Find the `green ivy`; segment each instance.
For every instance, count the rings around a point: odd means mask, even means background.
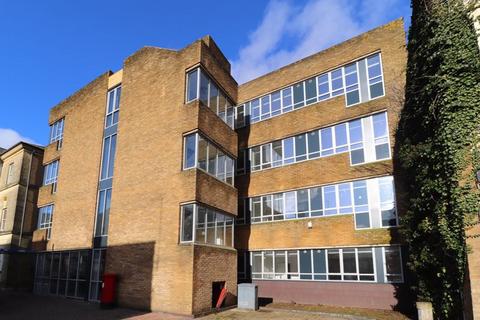
[[[396,169],[399,173],[401,188],[408,200],[406,214],[402,217],[403,233],[409,248],[407,266],[411,274],[409,283],[418,300],[431,301],[434,307],[435,319],[461,319],[462,312],[466,262],[466,246],[465,223],[479,211],[480,198],[475,186],[475,173],[480,167],[478,144],[480,120],[480,54],[472,20],[469,15],[471,8],[466,8],[461,0],[412,0],[412,20],[409,32],[407,75],[405,103],[396,137]]]

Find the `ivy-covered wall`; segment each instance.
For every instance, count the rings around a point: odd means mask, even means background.
[[[478,149],[480,121],[480,53],[472,21],[468,15],[468,11],[461,0],[412,0],[412,23],[409,31],[407,77],[405,103],[397,133],[396,148],[396,169],[402,182],[401,188],[409,200],[406,213],[402,219],[403,231],[409,250],[407,265],[410,273],[410,285],[419,300],[432,301],[436,319],[461,319],[467,248],[465,238],[465,226],[480,210],[480,197],[475,185],[475,172],[480,169],[480,154]]]

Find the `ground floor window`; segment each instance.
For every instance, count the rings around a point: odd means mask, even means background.
[[[88,299],[93,301],[97,301],[99,297],[99,289],[101,286],[105,253],[105,250],[89,250],[62,251],[60,252],[46,252],[36,254],[35,274],[34,283],[34,293],[38,294],[63,296],[80,299]]]
[[[250,275],[251,279],[276,280],[297,280],[330,281],[377,282],[403,282],[401,250],[399,246],[390,246],[386,247],[374,247],[311,249],[251,251],[249,255],[243,252],[239,252],[239,279],[248,279],[247,268],[247,260],[251,270]]]

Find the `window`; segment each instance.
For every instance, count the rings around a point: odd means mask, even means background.
[[[306,249],[283,251],[285,250],[267,251],[257,251],[251,252],[252,270],[252,279],[291,280],[337,281],[370,282],[376,282],[373,248],[343,248],[341,249]]]
[[[393,184],[394,182],[392,177],[387,177],[378,179],[379,195],[380,201],[381,215],[382,227],[397,226],[397,217],[395,205],[394,185]]]
[[[357,164],[365,162],[365,159],[363,145],[363,140],[362,123],[360,119],[349,122],[349,127],[350,149],[350,156],[352,164]]]
[[[346,106],[349,107],[384,95],[384,89],[380,53],[376,53],[366,58],[361,59],[331,71],[303,81],[294,84],[286,88],[260,97],[236,107],[236,128],[267,119],[317,102],[344,95]],[[246,116],[251,116],[250,123],[244,120]],[[195,80],[189,81],[189,83],[196,84]],[[196,91],[192,90],[192,96],[195,96]]]
[[[96,216],[95,233],[95,237],[107,236],[108,234],[109,216],[111,204],[112,190],[111,188],[99,191],[97,210]]]
[[[10,163],[8,167],[6,181],[6,185],[7,185],[13,182],[14,178],[15,171],[14,173],[15,166],[14,163]]]
[[[355,223],[357,229],[370,228],[370,216],[368,202],[367,184],[366,181],[357,181],[353,183],[353,191],[355,214]]]
[[[394,283],[403,282],[402,261],[401,251],[400,247],[396,246],[390,247],[384,247],[383,250],[385,265],[385,281]]]
[[[43,184],[45,185],[54,184],[57,182],[59,165],[59,161],[57,160],[52,162],[44,167],[44,179]]]
[[[229,126],[232,128],[234,127],[235,115],[237,115],[237,123],[242,123],[244,126],[245,107],[242,106],[241,110],[236,110],[224,91],[220,89],[218,85],[209,77],[205,71],[200,68],[197,68],[187,73],[186,103],[199,99],[203,104],[209,108]],[[239,120],[239,115],[242,119],[242,121]]]
[[[0,220],[0,231],[6,231],[7,214],[8,210],[7,208],[3,208],[1,213]]]
[[[386,112],[370,116],[301,134],[281,140],[279,140],[250,148],[250,162],[252,171],[264,170],[269,168],[282,166],[293,163],[346,152],[350,152],[350,161],[351,165],[356,165],[381,160],[388,159],[391,157],[387,118]],[[365,150],[376,150],[373,152],[365,152]]]
[[[190,204],[181,206],[181,215],[180,238],[180,243],[191,243],[208,244],[222,246],[233,247],[234,235],[234,224],[233,217],[213,209],[207,208],[197,204]]]
[[[63,139],[64,123],[64,118],[63,118],[59,120],[50,125],[50,143],[57,142],[55,141],[60,141]]]
[[[390,158],[390,150],[388,132],[387,117],[386,113],[381,113],[373,116],[372,118],[373,122],[373,126],[375,149],[376,160],[386,159]]]
[[[382,70],[381,63],[380,54],[378,53],[367,58],[368,74],[368,78],[370,94],[370,100],[384,95],[383,80]]]
[[[344,67],[345,74],[346,96],[346,105],[349,106],[356,104],[360,102],[360,96],[359,85],[357,67],[357,63],[353,63]]]
[[[184,169],[186,169],[191,168],[195,166],[195,161],[196,143],[197,145],[196,139],[197,135],[190,135],[185,138],[184,155]]]
[[[356,229],[376,228],[397,226],[397,218],[394,192],[393,177],[385,177],[368,179],[310,188],[249,198],[246,207],[250,208],[251,216],[251,223],[269,222],[283,220],[349,214],[354,215]],[[369,195],[375,195],[369,202]],[[373,215],[379,219],[372,219]]]
[[[119,86],[109,91],[108,94],[107,101],[108,99],[106,117],[105,128],[107,128],[118,123],[119,117],[120,100],[121,92],[121,86]]]
[[[199,133],[193,133],[195,134],[188,135],[184,137],[184,149],[183,166],[184,170],[192,168],[196,168],[200,169],[222,181],[233,186],[234,184],[234,173],[235,163],[234,159],[227,155],[215,145],[206,139]]]
[[[101,176],[100,180],[108,179],[113,177],[114,162],[115,158],[116,148],[117,134],[112,135],[104,138],[103,151],[102,159]]]
[[[51,235],[52,220],[53,214],[54,205],[46,205],[48,206],[41,207],[39,208],[38,223],[38,228],[41,229],[46,229],[47,240],[49,240]]]

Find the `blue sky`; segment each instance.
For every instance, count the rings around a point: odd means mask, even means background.
[[[8,147],[21,140],[42,144],[47,144],[49,131],[48,124],[48,110],[102,73],[108,70],[116,71],[121,68],[124,59],[143,46],[154,46],[179,49],[208,33],[212,36],[231,63],[234,77],[241,83],[352,37],[403,15],[408,27],[411,13],[409,0],[331,0],[211,1],[101,0],[66,1],[62,0],[0,0],[0,147]]]

